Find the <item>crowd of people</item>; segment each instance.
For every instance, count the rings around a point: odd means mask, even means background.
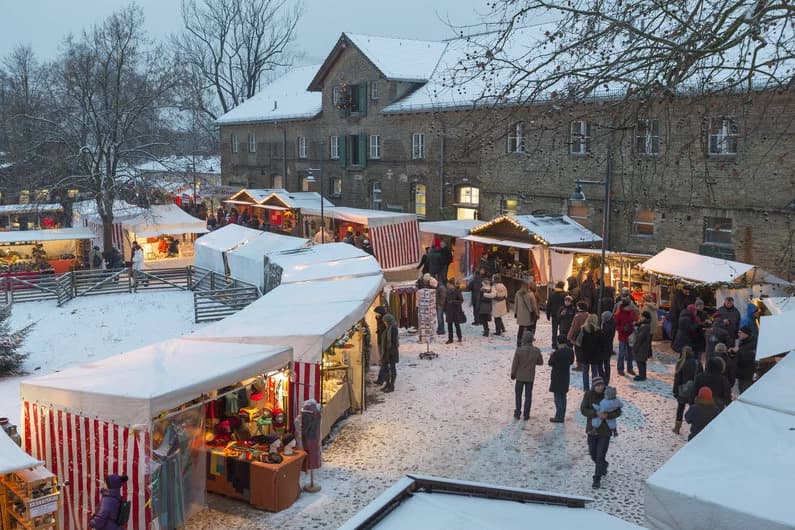
[[[207,221],[207,229],[211,231],[221,228],[226,225],[235,224],[265,231],[270,230],[270,225],[265,219],[261,220],[255,216],[251,216],[246,210],[240,212],[234,207],[227,211],[223,208],[218,208],[215,213],[208,216]]]

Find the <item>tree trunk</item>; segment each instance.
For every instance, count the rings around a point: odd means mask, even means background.
[[[112,213],[103,215],[101,217],[102,221],[103,243],[103,251],[110,251],[113,246],[113,240],[112,236],[113,232],[113,215]],[[118,249],[122,252],[123,252],[123,249]]]

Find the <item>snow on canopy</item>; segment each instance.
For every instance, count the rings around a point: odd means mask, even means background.
[[[121,220],[122,227],[139,238],[157,237],[162,235],[181,234],[200,234],[208,232],[205,222],[189,214],[173,203],[165,205],[153,205],[146,212],[134,217]]]
[[[651,273],[677,278],[699,284],[731,284],[753,269],[753,265],[693,253],[671,248],[667,248],[638,266]]]
[[[218,118],[217,123],[223,125],[240,124],[281,120],[298,120],[312,118],[320,114],[322,107],[322,94],[318,92],[311,92],[306,89],[320,66],[318,64],[296,68],[269,84],[262,90],[249,99]]]
[[[460,220],[432,221],[419,223],[419,228],[422,233],[441,235],[459,238],[468,235],[471,230],[483,224],[485,221],[468,219]]]
[[[97,206],[96,201],[92,200],[74,202],[72,207],[73,215],[73,225],[77,225],[80,221],[101,224],[102,221],[97,211]],[[112,210],[115,223],[122,219],[140,215],[146,212],[146,209],[129,203],[120,199],[113,200]]]
[[[324,212],[324,216],[330,218],[364,225],[368,227],[375,227],[413,221],[417,219],[416,215],[404,213],[346,207],[336,207],[326,208]],[[302,209],[302,213],[306,215],[320,216],[321,214],[319,207],[313,208],[306,207]]]
[[[60,241],[94,239],[94,232],[82,227],[75,228],[68,228],[16,231],[0,232],[0,244],[15,243],[30,241]]]
[[[467,238],[476,241],[478,236],[489,237],[495,225],[505,225],[528,237],[532,237],[547,245],[560,245],[587,244],[600,242],[601,238],[568,216],[563,215],[545,216],[524,215],[498,217],[471,230],[472,235]],[[500,230],[501,239],[508,240],[512,238],[504,235],[504,231]]]
[[[787,296],[781,297],[767,297],[760,299],[770,313],[774,315],[780,314],[786,312],[795,311],[795,297]]]
[[[262,232],[258,237],[247,240],[235,248],[227,252],[226,256],[230,273],[232,277],[256,286],[264,291],[265,261],[264,256],[288,250],[295,250],[305,247],[309,244],[309,240],[301,238],[268,232]]]
[[[248,241],[252,240],[260,236],[264,232],[234,224],[230,224],[211,232],[195,240],[195,266],[201,268],[213,271],[219,274],[226,274],[225,253]]]
[[[282,252],[268,256],[268,267],[280,269],[280,284],[330,279],[340,279],[365,276],[378,276],[382,274],[381,267],[374,257],[352,245],[344,243],[329,243],[321,245],[317,245],[291,252]]]
[[[761,317],[759,327],[759,336],[756,351],[756,358],[757,360],[786,353],[795,349],[795,335],[792,330],[795,329],[795,312],[790,311],[774,315]]]
[[[276,190],[259,202],[259,204],[271,205],[275,202],[279,203],[287,208],[294,209],[299,209],[303,212],[306,208],[319,211],[322,201],[324,209],[334,208],[334,204],[329,201],[316,192],[289,192],[285,190]]]
[[[13,442],[9,436],[4,432],[0,432],[0,476],[16,471],[38,466],[44,463],[29,455]]]

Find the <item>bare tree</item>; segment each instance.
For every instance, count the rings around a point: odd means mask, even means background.
[[[290,8],[287,0],[182,0],[182,15],[186,30],[174,39],[184,70],[183,108],[195,110],[214,120],[252,96],[259,90],[263,77],[277,68],[290,64],[289,46],[295,35],[295,29],[303,8],[300,1]]]

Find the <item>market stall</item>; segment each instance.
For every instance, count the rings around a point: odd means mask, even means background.
[[[154,266],[165,267],[176,260],[185,259],[189,260],[194,257],[194,242],[198,234],[204,234],[208,232],[205,221],[192,216],[174,204],[151,206],[148,210],[137,216],[126,218],[120,221],[125,234],[125,241],[138,241],[143,248],[145,261]],[[185,263],[179,262],[180,267]]]
[[[466,277],[474,271],[470,257],[472,242],[463,238],[469,234],[471,230],[483,224],[484,221],[470,219],[456,220],[419,222],[422,249],[440,246],[441,241],[445,241],[453,253],[453,260],[447,274],[459,278]]]
[[[234,224],[230,224],[206,234],[195,241],[195,257],[194,262],[196,267],[212,271],[224,275],[229,275],[230,271],[227,261],[227,253],[242,245],[259,237],[264,232]]]
[[[43,460],[71,485],[64,490],[64,508],[61,515],[61,529],[87,529],[88,518],[95,508],[105,475],[115,473],[131,477],[123,493],[132,502],[129,529],[180,528],[191,514],[204,508],[205,489],[230,482],[239,495],[256,505],[261,494],[257,476],[274,478],[272,468],[258,475],[253,470],[262,462],[273,465],[270,455],[274,440],[292,424],[288,415],[290,348],[260,344],[237,344],[171,339],[110,358],[23,381],[20,387],[23,411],[23,446],[35,457]],[[298,458],[283,460],[284,469],[277,470],[279,499],[296,500],[300,489],[296,468],[301,468],[300,452]]]
[[[89,230],[84,228],[62,228],[55,229],[0,232],[0,272],[5,275],[18,275],[22,273],[30,275],[37,275],[42,272],[64,273],[79,268],[87,268],[90,251],[90,242],[95,235]]]
[[[112,209],[113,215],[113,223],[111,233],[112,245],[121,252],[127,261],[131,259],[130,247],[131,243],[126,237],[122,224],[123,220],[137,217],[146,213],[145,209],[122,200],[114,200]],[[105,250],[103,240],[103,221],[98,213],[96,201],[92,200],[73,202],[72,209],[72,227],[84,227],[90,230],[94,235],[91,244]]]
[[[333,208],[333,204],[316,192],[288,192],[284,190],[276,190],[255,206],[255,210],[264,210],[264,218],[268,219],[271,229],[279,232],[291,234],[303,234],[311,239],[320,227],[312,225],[311,221],[304,219],[303,210],[320,210],[322,200],[324,209]]]
[[[56,203],[27,203],[23,204],[8,204],[0,205],[0,230],[33,230],[59,228],[64,226],[63,211],[63,205]]]
[[[262,232],[258,237],[247,240],[237,247],[227,252],[226,255],[230,276],[258,287],[262,292],[265,288],[265,256],[280,252],[296,250],[309,246],[309,240],[305,239],[268,232]]]
[[[594,280],[601,279],[601,249],[549,246],[550,266],[549,282],[554,285],[558,281],[565,281],[570,277],[574,275],[581,283],[589,273]],[[605,254],[605,285],[614,287],[617,292],[624,287],[629,287],[636,301],[641,302],[648,286],[648,278],[644,272],[639,269],[638,265],[648,259],[649,255],[633,253],[611,251],[607,250]]]
[[[322,221],[329,225],[337,240],[342,241],[349,232],[355,234],[359,232],[362,238],[370,241],[376,258],[385,271],[415,267],[421,259],[419,229],[416,215],[384,211],[342,207],[325,208]],[[304,232],[304,237],[314,237],[315,233],[322,223],[320,208],[301,207],[302,212],[310,233]],[[314,225],[315,231],[311,231]]]
[[[601,238],[566,215],[550,216],[516,215],[518,216],[501,216],[470,230],[470,234],[462,238],[473,242],[469,265],[474,269],[484,267],[490,274],[499,273],[509,292],[510,301],[523,282],[534,280],[540,285],[547,285],[551,279],[550,246],[591,247],[600,244]],[[543,290],[538,290],[541,303],[545,301],[547,293]]]

